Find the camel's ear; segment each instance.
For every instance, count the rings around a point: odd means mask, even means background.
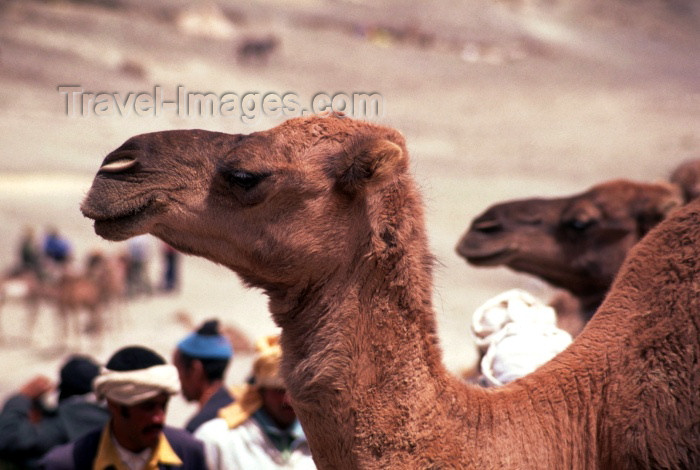
[[[640,236],[644,235],[662,220],[666,218],[671,211],[683,205],[684,201],[681,188],[671,183],[659,182],[668,188],[668,193],[656,198],[643,199],[643,204],[638,209],[637,216]]]
[[[403,149],[394,142],[379,138],[369,138],[357,141],[348,146],[341,156],[336,173],[336,184],[341,191],[351,194],[371,185],[387,181],[391,179],[396,175],[405,171],[407,167],[407,157]]]

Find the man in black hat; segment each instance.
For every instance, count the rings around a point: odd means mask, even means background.
[[[54,449],[42,460],[42,468],[49,470],[67,469],[84,470],[128,469],[133,470],[152,470],[174,468],[181,470],[200,470],[206,468],[202,444],[185,431],[164,425],[169,397],[180,392],[180,385],[177,370],[154,351],[143,347],[133,346],[116,351],[92,385],[97,395],[106,399],[110,414],[110,421],[103,428],[91,432],[75,442]]]
[[[43,397],[55,388],[51,380],[42,375],[35,377],[24,385],[17,394],[8,399],[0,415],[0,457],[6,462],[11,462],[23,468],[36,468],[37,460],[53,447],[79,438],[91,430],[102,427],[108,420],[109,414],[106,408],[98,403],[92,391],[92,382],[99,372],[99,367],[91,358],[77,355],[70,358],[61,368],[58,389],[58,406],[54,409],[48,410],[42,405]]]

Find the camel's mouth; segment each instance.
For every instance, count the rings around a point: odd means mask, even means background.
[[[486,251],[482,249],[477,250],[461,246],[458,249],[458,253],[463,257],[471,264],[477,266],[492,266],[505,264],[511,257],[514,250],[509,247],[504,247],[499,249]]]
[[[94,221],[94,227],[96,234],[108,240],[119,241],[147,232],[146,224],[152,217],[156,209],[155,199],[148,199],[123,210],[112,213],[108,213],[92,208],[89,203],[84,204],[81,209],[84,215]]]
[[[487,241],[478,233],[468,232],[460,241],[456,248],[457,253],[469,263],[476,266],[489,266],[502,265],[507,263],[517,251],[517,247],[512,240],[508,241],[504,239],[498,240],[493,240],[491,236]]]

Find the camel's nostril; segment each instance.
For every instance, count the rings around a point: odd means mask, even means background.
[[[130,157],[123,157],[107,162],[101,166],[99,171],[101,172],[116,173],[121,172],[133,167],[138,161],[134,158]]]

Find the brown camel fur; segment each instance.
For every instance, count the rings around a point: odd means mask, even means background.
[[[404,139],[396,130],[333,115],[292,119],[270,130],[246,135],[230,135],[198,130],[159,132],[133,137],[106,157],[81,208],[101,236],[115,241],[148,231],[182,251],[222,263],[268,295],[272,317],[282,329],[283,375],[319,468],[407,469],[450,468],[567,469],[698,468],[700,461],[699,345],[700,201],[667,220],[634,250],[604,305],[573,345],[533,374],[498,389],[482,389],[461,383],[442,366],[431,296],[433,258],[428,249],[421,200],[410,172]]]
[[[582,193],[567,197],[547,199],[540,198],[516,200],[493,205],[475,219],[456,247],[457,252],[471,264],[477,266],[506,266],[516,271],[532,274],[572,294],[574,299],[567,296],[556,296],[552,302],[558,313],[558,325],[576,336],[601,303],[630,248],[673,209],[684,203],[677,187],[668,183],[643,183],[625,180],[615,180],[596,185]]]

